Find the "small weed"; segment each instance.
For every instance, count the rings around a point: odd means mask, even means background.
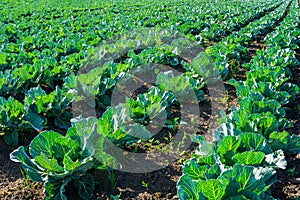
[[[121,194],[123,193],[121,193],[117,195],[110,195],[111,200],[117,200],[121,199]]]
[[[20,169],[22,176],[23,174],[25,186],[27,189],[30,187],[29,179],[30,180],[28,175],[26,171],[21,168]]]
[[[142,182],[143,188],[144,186],[146,190],[148,193],[149,187],[149,183],[143,180]]]
[[[226,105],[226,110],[228,107],[228,103],[229,97],[228,90],[224,91],[226,92],[225,96],[222,98],[220,98],[221,103]]]
[[[287,170],[287,172],[288,172],[290,176],[295,177],[297,176],[299,172],[296,171],[296,167],[294,165],[294,167]]]
[[[107,171],[108,173],[108,178],[111,184],[111,190],[114,191],[116,190],[117,180],[119,178],[117,178],[114,170],[112,169],[111,169]]]

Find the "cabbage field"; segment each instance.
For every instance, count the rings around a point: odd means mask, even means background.
[[[56,200],[103,199],[165,199],[196,200],[245,200],[300,199],[300,85],[300,0],[294,0],[114,0],[1,0],[0,8],[0,199],[52,199]]]

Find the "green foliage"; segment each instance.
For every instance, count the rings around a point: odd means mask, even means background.
[[[41,130],[42,130],[44,126],[44,122],[42,118],[37,115],[29,110],[26,110],[20,102],[12,97],[10,97],[6,100],[5,98],[1,97],[0,98],[0,131],[3,135],[4,133],[4,138],[7,143],[12,146],[16,146],[18,143],[18,131],[24,131],[22,132],[29,131],[30,129]]]
[[[78,189],[78,193],[82,199],[90,199],[95,186],[92,177],[87,171],[93,168],[100,168],[105,169],[105,166],[114,160],[112,157],[102,151],[104,144],[104,136],[97,133],[96,119],[92,118],[78,120],[67,132],[66,136],[63,136],[56,132],[52,131],[45,131],[36,136],[29,146],[29,155],[23,146],[20,147],[11,153],[11,159],[16,162],[20,162],[22,166],[27,172],[30,179],[34,181],[44,182],[47,196],[48,199],[67,199],[64,193],[65,191],[65,187],[72,181],[74,182],[74,186]],[[101,160],[101,166],[98,166],[99,164],[98,160]]]
[[[167,111],[168,106],[172,104],[172,100],[174,95],[168,92],[164,92],[164,93],[157,88],[153,87],[149,89],[147,93],[141,94],[138,95],[136,100],[128,98],[126,100],[126,104],[123,106],[128,109],[130,117],[132,118],[134,122],[142,124],[146,126],[147,125],[151,122],[157,124],[161,123],[161,121],[165,122],[166,119],[169,112],[168,109]],[[165,124],[160,124],[163,125]]]
[[[66,92],[62,91],[59,87],[56,87],[56,90],[48,94],[39,86],[35,88],[31,88],[28,92],[25,97],[24,103],[24,107],[32,112],[42,116],[46,122],[48,118],[49,119],[53,119],[55,125],[61,128],[66,129],[70,126],[70,119],[73,117],[68,108],[72,99],[72,92]]]

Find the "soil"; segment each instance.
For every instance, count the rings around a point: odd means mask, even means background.
[[[43,183],[34,183],[23,177],[21,170],[21,168],[19,164],[11,161],[9,154],[15,149],[10,147],[3,141],[3,137],[1,137],[0,140],[1,153],[0,154],[0,199],[10,200],[13,199],[23,200],[24,199],[30,199],[34,200],[45,199],[45,195],[43,191]],[[28,145],[31,140],[35,135],[31,134],[22,139],[22,145]]]
[[[278,170],[277,173],[277,177],[278,181],[274,184],[273,184],[271,188],[273,196],[282,200],[293,199],[299,199],[300,197],[300,156],[299,155],[288,158],[288,165],[286,170]]]

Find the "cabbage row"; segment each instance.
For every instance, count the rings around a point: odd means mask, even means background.
[[[237,81],[231,78],[230,83],[236,87],[237,94],[239,101],[239,107],[232,107],[232,111],[229,115],[223,114],[223,124],[214,131],[214,142],[208,142],[202,137],[194,137],[194,141],[200,144],[191,159],[186,162],[183,171],[183,175],[180,179],[177,185],[180,199],[273,199],[270,189],[271,185],[276,182],[276,169],[285,169],[287,164],[285,157],[292,154],[299,154],[300,150],[300,136],[290,134],[284,130],[292,125],[285,117],[286,114],[284,105],[294,100],[295,96],[299,94],[299,87],[289,82],[291,75],[290,68],[300,63],[295,57],[295,48],[299,48],[299,40],[297,40],[299,33],[299,7],[296,0],[291,3],[291,9],[290,13],[275,31],[271,33],[265,38],[266,42],[269,46],[266,50],[258,50],[257,54],[249,64],[245,65],[249,70],[246,74],[246,81]],[[278,43],[277,37],[285,38]],[[277,31],[281,31],[278,37]]]
[[[243,60],[247,58],[248,46],[251,40],[256,40],[260,34],[268,33],[269,31],[281,17],[283,17],[286,10],[291,1],[286,1],[273,11],[261,18],[254,21],[250,23],[239,31],[233,33],[215,45],[207,48],[206,52],[211,56],[220,72],[223,77],[227,75],[230,67],[236,67],[238,68],[240,64]]]

